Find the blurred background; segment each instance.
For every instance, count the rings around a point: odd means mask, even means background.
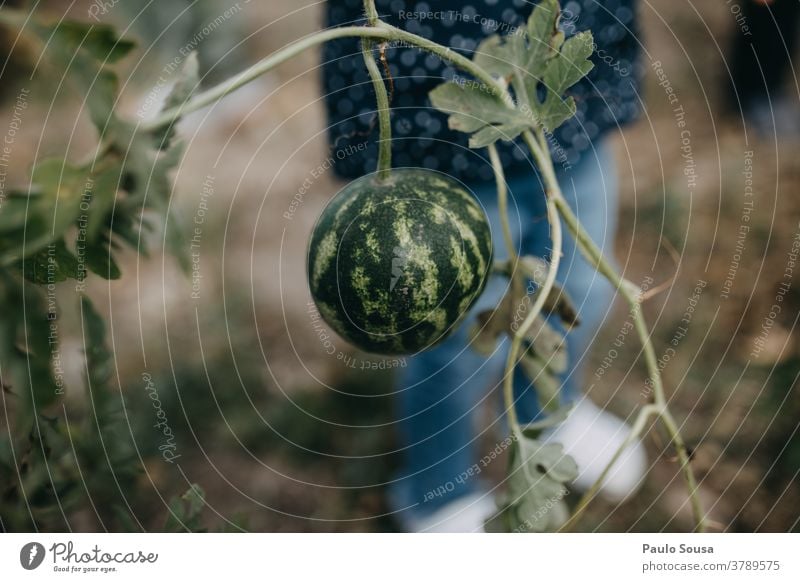
[[[326,202],[342,185],[330,171],[314,171],[329,155],[320,87],[319,50],[293,59],[217,105],[189,116],[178,128],[188,147],[175,177],[173,203],[192,243],[193,269],[187,276],[170,256],[124,254],[121,280],[90,282],[90,294],[108,322],[116,388],[125,401],[112,446],[125,449],[123,468],[113,459],[88,472],[68,509],[42,511],[35,522],[0,502],[4,530],[162,530],[167,501],[197,483],[206,494],[197,529],[271,531],[394,531],[383,490],[398,460],[392,426],[391,369],[391,362],[357,353],[310,317],[305,262],[309,232]],[[797,531],[800,514],[800,413],[798,320],[800,289],[791,274],[800,234],[798,87],[791,62],[765,101],[731,102],[730,74],[737,37],[748,38],[742,0],[737,3],[652,0],[638,4],[643,44],[643,116],[613,137],[623,199],[615,255],[628,280],[663,287],[645,303],[672,408],[692,449],[702,497],[716,531]],[[122,111],[132,119],[154,116],[189,48],[197,48],[206,86],[218,82],[284,45],[323,26],[323,3],[303,0],[149,3],[109,0],[98,2],[39,2],[42,14],[113,23],[140,44],[121,64]],[[64,90],[52,104],[29,79],[24,46],[7,32],[0,42],[9,58],[1,78],[0,134],[13,121],[21,90],[29,104],[18,124],[7,183],[25,184],[34,160],[55,153],[80,159],[93,148],[95,135],[80,110],[81,96]],[[684,531],[691,525],[675,460],[661,455],[664,440],[653,430],[646,439],[652,463],[643,492],[621,505],[596,501],[582,526],[587,531]],[[626,418],[643,404],[645,372],[634,336],[623,337],[627,313],[619,304],[609,314],[586,364],[587,389],[595,402]],[[90,414],[81,384],[81,334],[77,332],[62,339],[67,390],[64,412],[74,422]],[[65,322],[76,311],[74,292],[59,291]],[[489,478],[499,479],[505,467],[494,463]],[[682,106],[685,126],[679,127],[675,107]],[[3,427],[14,408],[5,400]],[[503,436],[489,432],[487,448]],[[487,425],[497,410],[490,406],[484,418]]]

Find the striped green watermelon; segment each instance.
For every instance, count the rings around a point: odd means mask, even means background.
[[[308,275],[311,293],[322,317],[338,334],[365,351],[384,354],[411,354],[430,347],[442,340],[454,329],[482,292],[492,266],[492,241],[487,217],[473,196],[453,179],[434,171],[417,169],[394,169],[388,179],[379,182],[375,175],[364,176],[349,184],[330,201],[318,220],[311,237],[308,258]]]

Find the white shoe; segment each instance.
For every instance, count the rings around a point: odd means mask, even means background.
[[[589,489],[598,478],[603,470],[630,433],[631,427],[619,418],[597,407],[585,396],[575,406],[565,421],[546,433],[544,440],[548,442],[561,443],[567,453],[573,457],[579,467],[579,475],[572,484],[576,489],[584,491]],[[606,478],[600,489],[600,495],[611,501],[621,501],[636,491],[642,483],[648,466],[648,462],[643,444],[638,439],[629,445]]]
[[[429,516],[411,521],[408,525],[408,530],[415,533],[461,533],[484,532],[484,522],[497,511],[493,496],[486,493],[476,493],[461,497],[447,504]]]
[[[562,444],[566,452],[574,458],[579,468],[579,474],[572,486],[580,490],[587,490],[597,479],[616,451],[629,434],[631,427],[617,417],[595,406],[587,397],[576,404],[565,421],[546,433],[542,440]],[[456,499],[425,518],[411,520],[404,525],[407,531],[418,533],[447,533],[484,532],[484,521],[497,511],[493,496],[485,493],[477,493]],[[648,464],[643,444],[637,438],[625,451],[606,478],[600,490],[604,497],[613,501],[621,501],[636,491],[642,483]]]

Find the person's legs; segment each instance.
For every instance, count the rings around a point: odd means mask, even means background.
[[[477,461],[475,412],[480,408],[501,375],[505,360],[505,352],[500,348],[488,359],[469,348],[469,330],[478,312],[495,307],[508,288],[508,281],[498,277],[491,277],[483,293],[459,328],[439,346],[411,357],[407,367],[398,371],[396,399],[398,434],[402,450],[403,466],[390,487],[390,502],[402,524],[409,527],[449,503],[479,490],[479,481],[474,477],[464,478],[463,474]],[[505,249],[498,244],[502,239],[494,182],[471,188],[484,207],[491,222],[495,260],[506,258]],[[519,219],[515,231],[515,240],[519,240]]]
[[[571,402],[580,398],[583,379],[581,364],[585,359],[592,340],[611,305],[614,294],[612,287],[584,258],[562,220],[563,239],[562,254],[557,280],[570,296],[578,312],[581,324],[567,332],[554,317],[549,322],[566,336],[569,367],[562,379],[562,401]],[[608,257],[612,256],[612,250],[617,218],[617,180],[613,155],[602,141],[595,151],[585,154],[580,163],[572,168],[559,170],[558,179],[563,193],[584,228]],[[523,237],[520,252],[548,259],[551,255],[550,235],[543,195],[537,184],[531,194],[530,181],[520,180],[510,185],[518,197],[535,195],[530,206],[534,224]],[[522,422],[532,422],[539,413],[538,399],[530,382],[519,371],[515,378],[517,412]]]
[[[557,279],[570,295],[582,323],[567,333],[553,317],[550,322],[566,334],[568,369],[562,378],[561,393],[562,402],[575,404],[567,420],[546,434],[547,440],[560,443],[577,462],[580,472],[573,486],[580,490],[589,489],[630,433],[630,427],[617,417],[596,406],[583,395],[585,378],[583,366],[596,333],[612,306],[615,294],[613,288],[584,258],[562,221],[564,231],[562,256]],[[613,242],[617,224],[618,186],[613,157],[607,146],[600,144],[596,151],[586,154],[580,164],[569,170],[560,171],[558,178],[563,193],[584,229],[599,246],[607,258],[613,257]],[[629,446],[603,483],[602,492],[608,499],[622,499],[636,490],[646,470],[647,460],[643,445],[637,440]],[[518,372],[515,385],[518,415],[523,423],[534,420],[539,412],[536,395],[528,380]],[[528,230],[522,246],[525,252],[550,258],[549,228],[545,227]]]
[[[508,288],[505,278],[494,277],[459,330],[438,347],[414,356],[398,380],[398,423],[404,461],[402,470],[392,485],[392,505],[405,524],[425,518],[449,503],[481,490],[476,476],[464,476],[477,461],[474,413],[500,380],[508,348],[507,341],[488,359],[469,349],[468,331],[476,313],[494,307]],[[563,254],[557,278],[574,300],[582,324],[566,334],[570,366],[564,378],[561,395],[566,402],[580,399],[582,381],[581,366],[589,346],[613,299],[613,288],[587,263],[565,229]],[[595,153],[587,154],[580,164],[558,174],[564,195],[587,231],[607,255],[611,256],[617,209],[617,182],[611,153],[601,144]],[[517,253],[550,258],[550,239],[543,193],[536,176],[514,179],[509,185],[512,229]],[[497,260],[506,257],[497,210],[494,184],[485,184],[474,190],[490,216]],[[518,372],[515,376],[516,405],[521,421],[532,421],[539,413],[536,395],[529,381]],[[610,421],[624,433],[625,425],[615,419]]]

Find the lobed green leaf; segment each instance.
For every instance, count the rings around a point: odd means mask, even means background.
[[[566,40],[558,25],[560,10],[557,0],[542,0],[533,11],[525,29],[517,30],[503,37],[492,35],[480,43],[473,58],[474,62],[499,79],[510,83],[514,91],[515,103],[507,103],[477,82],[449,83],[437,87],[430,95],[433,106],[449,115],[449,128],[471,134],[469,145],[473,148],[485,147],[499,140],[509,141],[514,139],[524,130],[540,126],[551,132],[575,114],[576,106],[573,98],[564,94],[594,67],[589,59],[595,46],[590,32],[581,32]]]

